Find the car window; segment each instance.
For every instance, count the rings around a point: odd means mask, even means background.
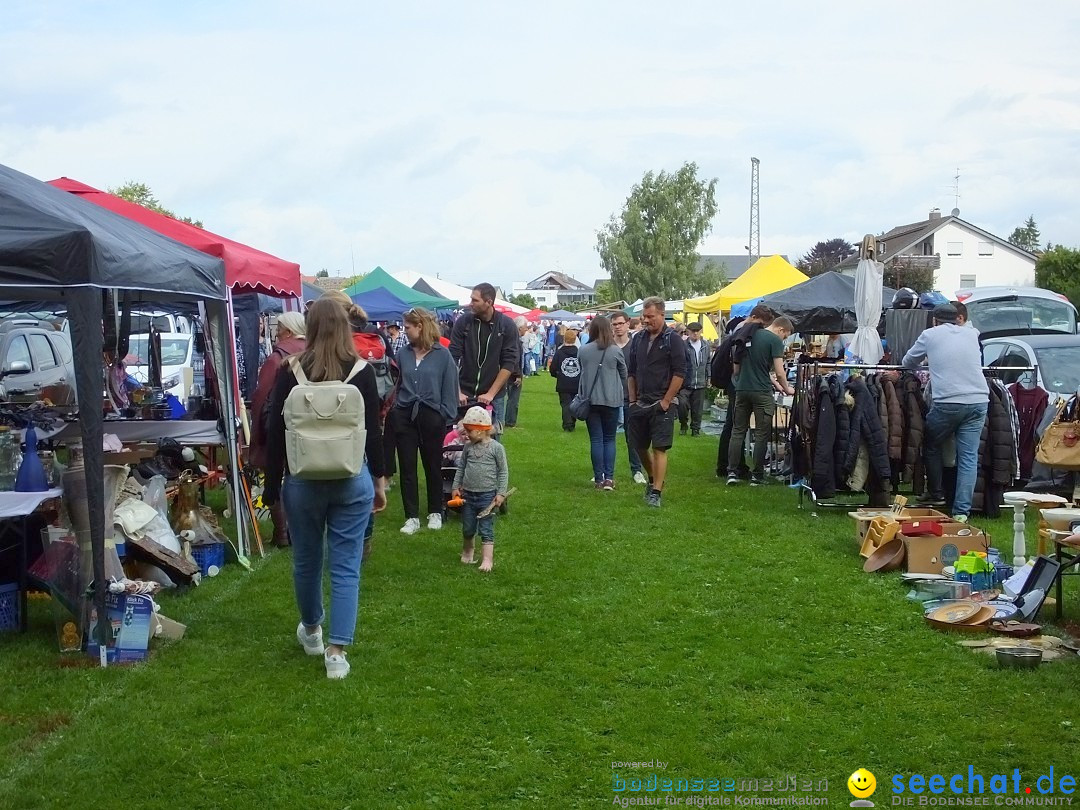
[[[1049,391],[1064,395],[1072,395],[1080,386],[1080,346],[1066,346],[1062,347],[1048,347],[1035,350],[1041,374],[1042,385]]]
[[[997,361],[1002,355],[1008,347],[1008,344],[1000,343],[988,343],[983,346],[983,362],[984,366],[991,366],[1000,365]]]
[[[994,366],[1013,369],[1000,372],[1000,379],[1007,384],[1015,383],[1024,372],[1018,369],[1028,368],[1032,366],[1032,361],[1025,347],[1015,344],[1008,344],[1005,351]]]
[[[42,334],[30,334],[27,336],[29,343],[30,350],[34,361],[34,366],[37,371],[42,371],[52,369],[57,367],[58,363],[51,344],[48,338]]]
[[[26,340],[23,335],[16,335],[10,341],[4,361],[3,369],[7,371],[11,369],[13,364],[17,362],[22,362],[33,368],[32,360]]]

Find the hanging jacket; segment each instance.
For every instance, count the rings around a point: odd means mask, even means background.
[[[911,483],[915,495],[923,494],[925,483],[922,459],[926,413],[927,408],[920,382],[914,374],[906,373],[899,380],[900,392],[900,399],[905,427],[902,452],[903,472],[903,480]]]
[[[883,396],[886,405],[887,417],[888,452],[891,461],[899,462],[903,459],[904,425],[903,412],[894,382],[886,378],[881,381]]]
[[[814,430],[809,434],[812,438],[811,487],[818,499],[834,497],[837,489],[837,474],[835,458],[835,446],[837,438],[837,407],[828,378],[821,378],[818,382],[814,394],[816,398],[816,406],[814,410]]]
[[[859,376],[851,376],[844,388],[854,396],[855,403],[851,413],[848,439],[842,472],[846,479],[854,470],[861,442],[865,442],[869,453],[870,468],[880,481],[888,481],[891,476],[891,468],[888,456],[885,430],[881,423],[875,403],[865,380]]]
[[[836,427],[836,435],[833,447],[834,459],[834,484],[838,489],[842,488],[846,477],[843,472],[850,435],[850,407],[846,400],[842,381],[838,374],[830,374],[828,378],[831,396],[834,404]]]

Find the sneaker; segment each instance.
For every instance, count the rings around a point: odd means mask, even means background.
[[[654,508],[659,508],[661,505],[661,492],[650,488],[646,501],[647,506]]]
[[[698,429],[692,429],[691,431],[691,435],[692,437],[696,437],[700,436],[700,430]]]
[[[680,435],[682,436],[686,436],[688,431],[686,427],[684,427],[686,426],[680,427]]]
[[[427,520],[427,528],[430,530],[440,530],[442,527],[442,515],[439,513],[429,513]]]
[[[644,492],[643,499],[648,502],[653,491],[651,484],[647,484]]]
[[[597,481],[593,481],[594,488],[598,491],[602,490],[603,486],[603,482],[601,481]]]
[[[750,487],[765,485],[765,480],[764,476],[757,474],[751,474],[750,479]]]
[[[297,638],[304,650],[306,654],[313,656],[323,654],[325,649],[323,641],[321,628],[314,633],[309,634],[302,622],[298,624],[296,634]]]
[[[328,679],[343,679],[349,674],[350,666],[344,654],[330,654],[328,651],[324,656],[324,662]]]
[[[602,489],[605,491],[613,491],[615,487],[614,481],[611,479],[605,479],[602,483]]]
[[[927,495],[927,496],[917,501],[917,505],[921,507],[942,507],[946,505],[946,500],[943,496]]]
[[[633,479],[634,483],[641,485],[647,484],[647,479],[643,471],[639,470],[633,474]]]
[[[968,519],[967,515],[958,514],[952,516],[952,521],[960,523],[967,523]]]
[[[738,475],[734,473],[730,473],[727,475],[726,484],[728,486],[736,486],[740,483],[740,479]]]
[[[411,535],[417,533],[420,529],[420,523],[418,518],[408,518],[399,531],[404,534]]]

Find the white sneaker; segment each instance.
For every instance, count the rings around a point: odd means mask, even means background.
[[[408,518],[399,531],[404,534],[411,535],[417,533],[420,528],[420,523],[418,518]]]
[[[633,481],[637,484],[643,485],[647,484],[647,479],[645,475],[641,470],[633,474]]]
[[[350,665],[344,654],[338,654],[332,655],[327,652],[324,656],[324,662],[328,679],[344,679],[349,673],[350,669]]]
[[[323,655],[325,648],[323,642],[322,631],[321,627],[314,633],[308,633],[302,621],[298,626],[296,633],[297,638],[307,655]]]
[[[439,513],[429,513],[427,521],[427,528],[430,530],[440,530],[442,527],[442,515]]]

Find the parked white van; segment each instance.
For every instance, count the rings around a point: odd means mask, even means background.
[[[194,336],[190,334],[176,333],[161,333],[162,376],[162,387],[169,393],[173,394],[184,404],[187,400],[195,373]],[[129,350],[126,360],[128,373],[141,383],[149,383],[149,336],[145,334],[132,334],[130,337]]]

